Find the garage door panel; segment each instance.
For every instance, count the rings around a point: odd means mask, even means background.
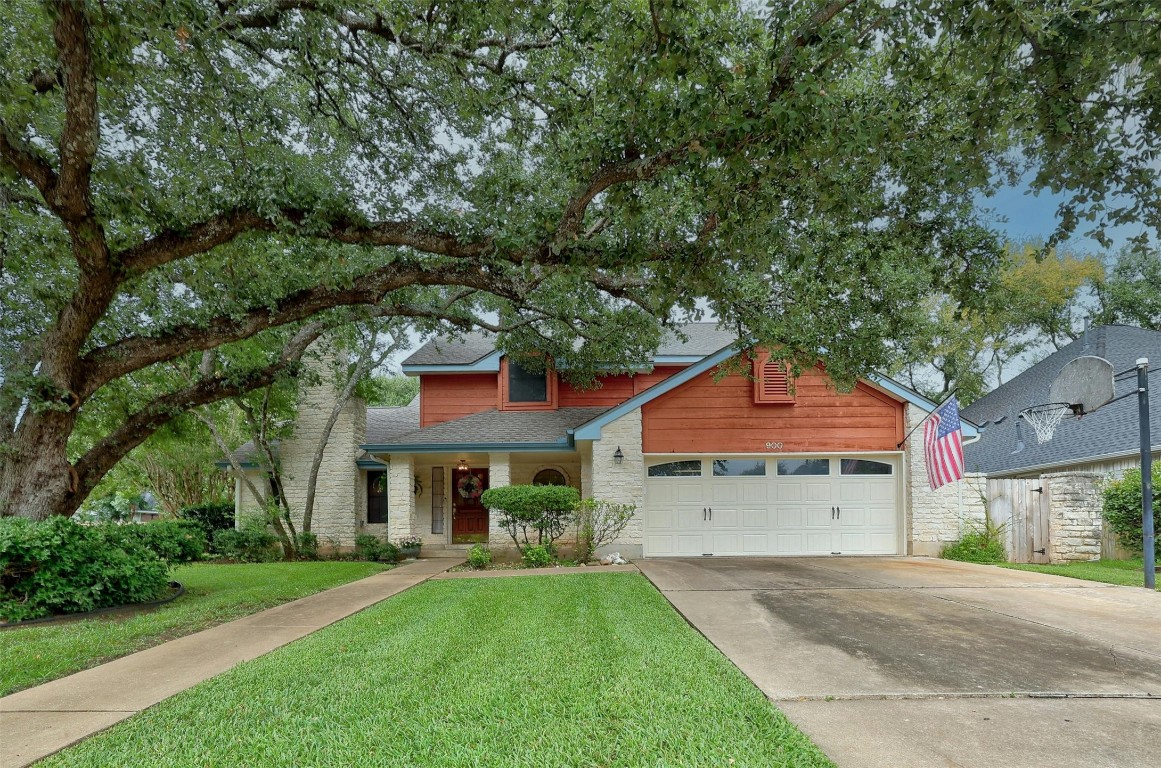
[[[719,503],[736,502],[738,499],[739,489],[735,484],[722,482],[716,482],[712,485],[710,501]]]
[[[744,554],[751,555],[762,555],[769,554],[769,535],[764,533],[762,534],[742,534],[742,549]]]
[[[805,510],[800,507],[780,507],[775,509],[775,527],[779,529],[797,528],[802,527],[805,523],[806,517]]]
[[[803,496],[804,500],[814,502],[831,502],[833,489],[830,481],[803,481],[804,491]]]
[[[767,529],[773,526],[772,514],[769,508],[761,507],[763,508],[751,508],[743,509],[741,513],[742,517],[742,527],[746,529]]]
[[[673,509],[657,508],[649,509],[649,513],[645,517],[645,524],[644,526],[646,530],[673,530],[676,526],[676,514]]]
[[[769,488],[768,484],[748,483],[741,486],[742,492],[742,501],[745,503],[766,503],[769,497]]]
[[[778,501],[787,502],[795,502],[803,500],[803,487],[798,483],[779,483],[774,479],[775,496]]]
[[[733,508],[722,508],[714,507],[710,519],[711,527],[715,529],[731,529],[739,527],[740,519],[739,509]]]
[[[752,555],[896,554],[899,548],[898,475],[776,475],[764,476],[718,476],[646,479],[646,556]],[[844,464],[835,457],[828,461],[835,472]]]

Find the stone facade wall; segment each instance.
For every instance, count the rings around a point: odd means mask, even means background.
[[[958,540],[969,521],[983,522],[985,514],[984,495],[986,491],[986,479],[982,474],[970,473],[962,480],[932,491],[929,486],[921,430],[916,430],[905,443],[906,483],[904,497],[906,552],[913,555],[938,556],[944,544]],[[927,411],[908,403],[905,407],[905,424],[907,432],[913,429],[927,416]]]
[[[637,506],[637,513],[618,540],[598,553],[618,551],[627,558],[641,558],[643,549],[644,479],[645,475],[642,442],[642,421],[640,408],[603,427],[601,439],[592,442],[590,467],[591,477],[591,496],[598,499]],[[614,456],[619,447],[624,457],[621,464],[615,463]]]
[[[1062,472],[1043,475],[1041,481],[1048,495],[1049,515],[1049,557],[1051,563],[1064,563],[1100,559],[1103,532],[1101,484],[1103,480],[1103,474],[1086,472]]]
[[[360,503],[365,504],[365,490],[360,496],[360,479],[355,462],[366,432],[366,403],[353,396],[342,409],[324,449],[316,485],[311,531],[323,542],[351,546],[356,532]],[[287,499],[292,509],[296,527],[301,528],[312,462],[338,394],[330,364],[334,358],[327,357],[321,367],[321,380],[302,392],[293,434],[279,444],[279,457]],[[259,505],[244,482],[236,485],[236,515],[240,518],[258,511]],[[260,471],[246,473],[256,485],[268,482]]]
[[[410,454],[395,454],[390,457],[390,465],[388,471],[388,512],[387,535],[390,540],[394,541],[413,534],[417,529],[416,499],[413,492],[414,460]]]
[[[511,466],[509,453],[489,453],[489,488],[496,488],[511,485]],[[505,530],[498,524],[496,515],[489,514],[489,547],[500,552],[513,549],[513,543]]]

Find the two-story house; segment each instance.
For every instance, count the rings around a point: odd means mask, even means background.
[[[556,483],[574,486],[585,496],[636,505],[637,515],[615,547],[628,557],[872,554],[937,554],[941,543],[960,536],[963,510],[979,506],[960,502],[961,489],[928,490],[920,432],[907,436],[935,404],[884,376],[863,379],[849,394],[836,392],[821,367],[804,373],[792,386],[782,368],[762,357],[748,362],[754,375],[714,376],[720,364],[743,352],[734,335],[714,323],[686,325],[687,340],[672,336],[637,373],[605,376],[590,390],[575,389],[553,371],[529,372],[497,350],[489,334],[431,340],[402,363],[405,374],[419,378],[419,396],[400,408],[369,408],[355,400],[345,409],[328,445],[319,482],[315,529],[322,539],[347,546],[359,532],[422,536],[426,546],[443,549],[482,541],[503,549],[512,543],[478,501],[484,489],[514,483]],[[330,412],[334,390],[324,383],[308,392],[294,438],[279,447],[292,505],[300,497],[319,430]],[[239,482],[237,502],[240,515],[253,503]],[[977,436],[973,425],[963,423],[965,440]]]

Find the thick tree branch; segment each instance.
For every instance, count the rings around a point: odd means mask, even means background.
[[[34,185],[48,203],[51,200],[57,185],[58,178],[56,173],[48,162],[23,144],[9,129],[4,123],[0,121],[0,158],[20,175]]]
[[[81,361],[85,374],[76,389],[83,400],[108,382],[133,371],[195,351],[201,351],[250,337],[264,330],[300,321],[325,310],[345,306],[376,305],[391,291],[410,286],[459,285],[501,294],[518,295],[516,286],[505,286],[500,278],[467,264],[460,267],[448,266],[438,270],[424,269],[403,262],[386,266],[361,276],[345,288],[312,287],[286,296],[272,306],[257,308],[241,315],[222,315],[205,323],[179,326],[158,337],[128,337],[111,345],[91,350]]]
[[[83,4],[69,0],[56,0],[53,4],[56,17],[53,33],[64,86],[65,116],[59,145],[60,161],[59,183],[55,187],[54,199],[50,203],[66,223],[79,224],[91,217],[90,183],[93,163],[99,140],[99,118],[96,85],[88,23]]]
[[[407,247],[424,253],[460,258],[474,258],[489,254],[493,247],[488,238],[477,242],[465,241],[448,232],[428,228],[411,221],[361,223],[349,218],[339,217],[317,224],[310,224],[311,212],[298,208],[284,208],[280,213],[285,222],[269,220],[250,210],[240,208],[223,212],[182,230],[165,230],[141,243],[122,250],[114,256],[126,278],[138,275],[150,269],[209,251],[249,231],[276,231],[285,224],[306,226],[307,236],[349,244],[385,247]]]
[[[201,379],[186,388],[158,398],[126,419],[123,424],[95,444],[74,466],[79,479],[78,493],[83,499],[108,471],[130,451],[142,443],[157,430],[180,414],[194,408],[237,396],[267,386],[297,365],[309,345],[319,338],[326,329],[325,323],[317,322],[304,327],[284,347],[277,360],[263,367],[238,375],[216,376]]]

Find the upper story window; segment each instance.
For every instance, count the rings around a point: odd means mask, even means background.
[[[500,380],[500,398],[499,402],[501,410],[552,410],[556,408],[558,390],[556,374],[550,366],[545,370],[537,372],[523,366],[517,361],[504,357],[501,363]]]
[[[508,366],[508,402],[513,403],[544,403],[548,401],[548,390],[547,371],[536,372],[526,369],[518,363],[510,360]]]
[[[794,404],[795,397],[790,390],[790,377],[784,364],[780,361],[771,359],[767,351],[755,357],[753,374],[754,380],[754,400],[755,404],[784,403]]]

